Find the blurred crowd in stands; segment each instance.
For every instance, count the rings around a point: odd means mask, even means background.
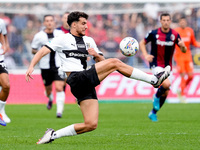
[[[129,36],[136,38],[139,41],[144,38],[147,32],[158,27],[159,25],[159,15],[162,11],[159,11],[159,5],[155,4],[149,4],[145,6],[144,12],[138,13],[109,14],[104,14],[94,15],[91,13],[89,13],[90,16],[88,20],[88,28],[87,35],[93,37],[97,44],[99,48],[103,51],[106,58],[113,57],[118,57],[129,65],[134,66],[148,67],[148,65],[143,61],[141,53],[139,53],[133,57],[125,57],[120,53],[118,45],[122,38]],[[19,14],[0,13],[0,18],[2,18],[6,23],[8,31],[8,37],[10,45],[10,51],[6,55],[5,61],[9,69],[20,68],[26,68],[33,56],[31,52],[31,47],[30,45],[34,35],[39,31],[43,29],[42,23],[43,15],[39,14],[31,14],[17,13]],[[184,12],[187,16],[188,25],[194,29],[196,38],[200,42],[200,9],[196,8],[191,8]],[[178,20],[182,12],[174,11],[171,13],[173,22],[171,26],[173,28],[177,26]],[[55,14],[56,26],[60,26],[62,23],[61,19],[62,15],[58,14]],[[42,8],[36,8],[39,10],[44,10],[45,6]],[[60,6],[56,5],[54,6],[59,8]]]

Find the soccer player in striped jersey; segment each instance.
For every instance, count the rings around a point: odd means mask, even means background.
[[[168,66],[164,69],[157,75],[151,75],[144,72],[136,68],[134,68],[120,61],[119,59],[115,58],[104,59],[102,52],[98,49],[96,44],[92,37],[85,36],[85,32],[88,28],[87,23],[88,16],[86,13],[77,11],[75,12],[71,12],[68,17],[68,23],[70,27],[70,33],[64,34],[54,38],[51,42],[48,43],[39,50],[32,60],[28,69],[26,73],[26,81],[30,81],[32,77],[31,75],[34,69],[34,67],[40,59],[46,55],[51,52],[58,52],[62,63],[61,68],[67,75],[67,83],[70,85],[72,94],[76,97],[84,118],[84,122],[80,123],[73,124],[55,131],[52,129],[48,129],[42,138],[38,142],[37,144],[41,144],[48,143],[56,139],[66,136],[72,136],[95,130],[97,128],[98,120],[99,109],[98,100],[95,88],[103,80],[112,72],[117,71],[127,77],[134,79],[143,81],[157,87],[169,76],[170,70],[170,66]],[[87,68],[87,57],[90,56],[97,62],[93,65]]]
[[[185,47],[184,43],[181,39],[180,35],[174,30],[170,28],[171,21],[171,17],[169,13],[164,13],[160,15],[160,19],[161,27],[157,29],[150,31],[143,40],[140,41],[140,48],[142,52],[145,59],[150,63],[150,67],[152,71],[153,74],[155,74],[162,69],[168,65],[170,65],[172,69],[172,59],[175,48],[175,44],[179,46],[182,52],[186,52],[187,48]],[[157,120],[157,116],[156,114],[158,110],[162,107],[167,97],[170,87],[171,84],[169,79],[167,78],[163,83],[158,89],[156,93],[153,97],[153,108],[150,112],[148,116],[152,121],[156,122]],[[149,55],[146,48],[146,44],[148,43],[151,42],[151,51]]]
[[[192,56],[190,48],[190,45],[192,45],[196,47],[200,47],[200,42],[198,42],[196,41],[193,29],[189,27],[187,27],[187,21],[184,15],[179,20],[179,27],[175,28],[175,32],[176,31],[180,34],[181,38],[185,44],[185,45],[187,48],[187,52],[185,53],[184,54],[178,46],[176,46],[176,48],[174,56],[176,62],[178,73],[179,73],[181,77],[181,81],[180,86],[177,92],[179,98],[181,102],[185,102],[185,90],[189,83],[192,81],[193,77],[193,63]]]
[[[47,55],[40,60],[39,64],[40,70],[41,68],[41,73],[44,85],[45,85],[45,93],[49,100],[47,105],[47,109],[51,109],[52,107],[53,100],[52,85],[54,81],[54,83],[56,91],[56,95],[57,113],[57,117],[61,119],[64,108],[65,96],[65,92],[63,91],[64,83],[64,74],[63,72],[59,70],[60,65],[60,60],[57,53],[52,51],[52,52]],[[46,42],[50,41],[55,37],[63,33],[62,31],[55,29],[55,25],[54,16],[52,15],[45,15],[43,19],[43,24],[45,28],[39,32],[35,35],[31,44],[33,54],[36,54],[41,47],[45,45]]]
[[[4,62],[4,55],[9,49],[9,45],[7,37],[7,33],[6,26],[4,20],[0,19],[0,85],[2,88],[0,92],[0,125],[5,126],[6,126],[6,123],[10,123],[11,122],[10,118],[6,115],[5,110],[6,101],[9,95],[10,88],[10,84],[8,72],[6,68],[6,66]]]

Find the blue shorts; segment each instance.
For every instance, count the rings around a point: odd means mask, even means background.
[[[81,101],[89,99],[96,99],[97,101],[97,96],[96,92],[95,87],[100,84],[100,83],[95,67],[95,65],[93,65],[90,69],[78,72],[71,72],[71,73],[67,79],[67,83],[70,85],[72,94],[77,98],[78,103],[79,105]]]

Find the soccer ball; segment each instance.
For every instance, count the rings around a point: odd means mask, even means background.
[[[139,45],[137,40],[135,38],[131,37],[126,37],[123,39],[122,40],[119,45],[121,51],[123,55],[127,56],[130,57],[128,56],[133,56],[137,53],[139,49]]]

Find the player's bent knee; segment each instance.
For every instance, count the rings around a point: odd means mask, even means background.
[[[10,89],[10,83],[7,83],[2,85],[2,90],[7,91],[11,90]]]
[[[95,123],[90,123],[86,124],[87,129],[88,131],[92,131],[96,129],[98,125],[98,124],[94,122]]]
[[[108,63],[113,65],[111,66],[118,68],[116,67],[120,67],[119,66],[122,62],[122,61],[116,58],[110,58],[109,60],[110,62]]]

